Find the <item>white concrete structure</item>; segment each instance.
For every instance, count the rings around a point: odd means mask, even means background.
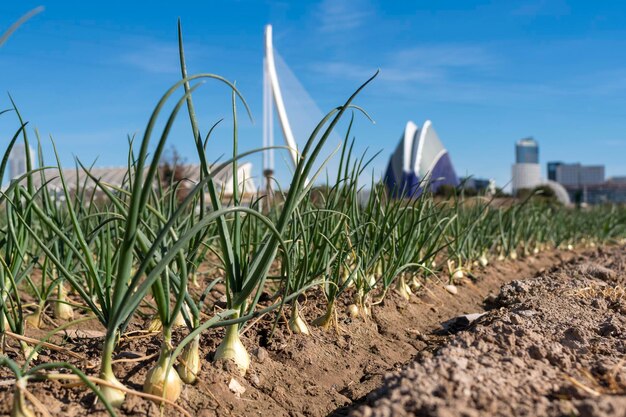
[[[90,174],[102,184],[120,188],[127,185],[127,167],[98,167],[89,169]],[[95,183],[82,169],[68,168],[63,169],[63,176],[66,184],[71,194],[78,188],[86,187],[90,189],[94,189]],[[250,196],[256,194],[257,190],[252,174],[252,163],[243,163],[238,165],[238,178],[239,186],[238,191],[240,196]],[[213,175],[218,193],[227,198],[233,195],[233,176],[232,166],[228,166]],[[53,168],[44,170],[44,175],[49,190],[61,195],[62,185],[58,169]],[[184,165],[182,169],[184,178],[191,184],[196,184],[200,178],[200,165]],[[36,188],[41,186],[42,177],[39,173],[33,176],[33,181]],[[217,165],[211,168],[216,169]]]
[[[542,185],[546,186],[552,189],[555,194],[556,199],[561,203],[568,206],[572,204],[568,193],[566,189],[562,185],[555,181],[547,180]]]
[[[22,143],[15,143],[12,149],[8,159],[9,167],[9,179],[12,180],[27,172],[27,159],[25,149],[25,145]],[[30,159],[32,165],[31,169],[35,167],[36,163],[33,150],[29,148]]]
[[[257,192],[257,188],[253,179],[253,165],[250,163],[242,163],[238,165],[237,173],[238,183],[238,195],[243,196],[254,194]],[[217,175],[216,182],[220,190],[223,190],[224,195],[228,196],[232,195],[234,189],[233,176],[233,171],[231,167],[227,167]],[[199,181],[199,176],[197,176],[194,182]],[[198,165],[196,173],[200,171],[199,166]]]
[[[541,169],[539,163],[517,163],[512,166],[512,188],[513,194],[522,189],[533,189],[542,184],[541,173]]]

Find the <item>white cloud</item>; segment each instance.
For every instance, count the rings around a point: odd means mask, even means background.
[[[140,42],[135,42],[131,43],[131,49],[121,54],[119,58],[122,62],[141,70],[152,73],[161,74],[176,74],[179,70],[177,65],[178,49],[176,43],[168,43],[151,40]]]
[[[117,59],[123,64],[131,66],[142,71],[154,74],[179,75],[180,74],[178,45],[176,41],[164,41],[148,38],[135,38],[128,39],[119,47],[124,50],[119,54]],[[196,43],[186,42],[184,46],[186,56],[188,61],[193,61],[205,59],[216,51],[211,47]]]
[[[393,52],[384,57],[379,80],[399,89],[426,84],[444,84],[450,82],[453,77],[452,71],[462,69],[469,72],[488,71],[497,61],[480,46],[445,44],[439,45],[417,46]],[[317,72],[327,76],[358,81],[363,81],[373,75],[377,68],[373,66],[361,65],[347,62],[336,61],[315,64],[311,67]]]
[[[623,94],[626,90],[626,68],[598,69],[591,71],[562,74],[559,78],[552,75],[534,80],[510,74],[507,68],[512,64],[495,55],[485,46],[477,44],[436,44],[432,45],[419,45],[391,52],[373,62],[381,63],[380,74],[375,83],[378,93],[399,98],[413,99],[417,96],[437,101],[472,103],[505,103],[509,106],[527,106],[531,103],[548,108],[554,105],[554,100],[581,98],[623,101]],[[343,79],[358,83],[364,81],[376,72],[377,66],[337,60],[329,62],[319,62],[310,66],[317,73],[331,79]],[[560,45],[552,46],[547,50],[560,52],[565,46]]]
[[[351,31],[363,25],[371,14],[371,6],[364,0],[324,0],[318,5],[317,15],[319,22],[318,29],[323,32],[330,32]]]
[[[463,67],[470,68],[486,68],[495,63],[494,57],[489,54],[483,47],[475,45],[451,44],[441,44],[439,45],[421,45],[397,51],[391,56],[390,60],[396,64],[409,65],[419,65],[434,68],[459,68]]]

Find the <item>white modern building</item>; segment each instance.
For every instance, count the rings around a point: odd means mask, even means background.
[[[529,163],[515,163],[512,168],[512,188],[513,194],[522,189],[533,189],[542,184],[541,173],[541,169],[539,164]]]
[[[512,168],[512,191],[515,195],[520,189],[532,189],[542,184],[541,173],[541,169],[539,163],[539,150],[538,143],[531,137],[522,139],[517,142],[515,147],[516,161]]]
[[[13,147],[9,156],[8,162],[9,168],[9,179],[12,180],[27,172],[27,155],[25,149],[25,145],[22,143],[15,143]],[[36,165],[36,163],[33,150],[29,147],[28,151],[33,169]]]
[[[103,185],[115,188],[123,188],[127,186],[128,178],[128,172],[127,167],[93,167],[88,172]],[[251,163],[240,163],[237,170],[238,194],[243,198],[248,199],[257,194],[257,187],[253,178],[253,167]],[[67,168],[62,171],[65,183],[71,195],[80,187],[84,187],[88,190],[94,190],[96,184],[83,169]],[[219,195],[224,199],[230,198],[233,194],[234,187],[232,166],[227,166],[215,173],[218,164],[210,167],[214,176],[213,178]],[[59,196],[63,196],[61,179],[58,168],[51,168],[43,171],[46,184],[49,190]],[[201,169],[199,165],[190,164],[180,167],[183,178],[183,185],[190,188],[199,182]],[[42,175],[33,175],[34,186],[38,188],[42,186]]]
[[[549,162],[547,166],[548,172],[548,178],[561,184],[566,187],[573,188],[579,188],[591,185],[595,185],[603,183],[605,180],[605,167],[602,165],[584,165],[577,163]]]
[[[433,127],[431,120],[426,120],[421,128],[411,121],[407,123],[400,141],[390,159],[385,176],[385,181],[388,188],[394,195],[413,196],[424,188],[435,191],[442,185],[451,185],[455,187],[459,185],[459,181],[454,169],[448,152]]]
[[[540,186],[548,187],[553,191],[555,196],[558,201],[565,205],[570,205],[571,201],[567,191],[562,185],[555,181],[550,177],[550,167],[549,169],[548,180],[544,180],[541,176],[541,168],[539,162],[539,147],[537,142],[532,138],[524,138],[516,143],[515,153],[516,155],[516,162],[512,167],[512,191],[514,196],[519,191],[524,189],[528,190],[532,190]]]

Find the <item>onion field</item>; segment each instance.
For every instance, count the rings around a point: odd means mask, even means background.
[[[322,155],[322,149],[341,120],[357,123],[368,116],[357,102],[373,76],[321,120],[302,148],[292,179],[272,195],[233,187],[232,194],[224,195],[214,177],[224,169],[232,172],[234,184],[239,184],[237,165],[260,150],[241,152],[238,145],[238,122],[248,114],[244,95],[232,82],[215,74],[187,74],[181,39],[180,46],[181,77],[157,102],[142,135],[128,142],[128,171],[122,185],[105,183],[80,161],[62,168],[59,157],[45,160],[41,139],[15,103],[0,117],[15,120],[15,133],[2,151],[0,178],[4,178],[10,151],[19,142],[37,149],[33,160],[27,154],[28,172],[15,180],[3,183],[0,199],[0,360],[4,401],[14,417],[50,414],[32,390],[40,384],[61,384],[78,416],[98,410],[113,415],[132,415],[124,405],[132,398],[152,402],[168,415],[194,414],[180,398],[187,388],[207,378],[207,369],[226,367],[236,380],[244,380],[258,364],[252,337],[243,341],[242,333],[264,324],[267,344],[279,332],[298,339],[338,335],[346,316],[355,325],[368,322],[390,297],[417,304],[417,294],[435,285],[454,296],[465,291],[465,283],[480,281],[485,268],[499,264],[524,263],[543,253],[567,252],[623,244],[626,237],[626,209],[622,207],[568,208],[534,194],[523,200],[465,196],[461,188],[450,198],[440,198],[427,191],[394,199],[380,181],[362,182],[372,159],[354,152],[351,131],[339,132],[344,139],[335,155]],[[232,100],[232,125],[217,128],[230,130],[233,153],[217,165],[209,151],[215,126],[200,125],[193,96],[203,83],[218,83]],[[184,139],[194,144],[202,172],[197,183],[164,177],[161,164],[174,121],[182,119],[189,123],[189,136]],[[116,371],[121,342],[139,334],[159,343],[157,353],[132,359],[141,364],[143,385],[127,384],[130,375]],[[98,351],[87,357],[65,347],[61,336],[74,329],[95,331]],[[63,173],[69,168],[82,172],[85,182],[69,184]],[[339,169],[327,176],[324,167],[329,157],[339,160]],[[323,306],[316,318],[302,313],[315,303]],[[60,176],[61,189],[49,186],[51,176]],[[204,343],[209,336],[212,341],[210,350]]]

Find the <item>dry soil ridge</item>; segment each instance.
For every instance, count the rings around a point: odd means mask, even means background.
[[[365,405],[349,414],[354,417],[418,416],[626,416],[626,296],[624,289],[626,278],[626,253],[623,248],[613,248],[589,258],[584,258],[531,279],[514,281],[503,286],[496,301],[497,306],[469,328],[454,335],[433,353],[425,351],[400,371],[386,376],[382,387],[370,394]]]

